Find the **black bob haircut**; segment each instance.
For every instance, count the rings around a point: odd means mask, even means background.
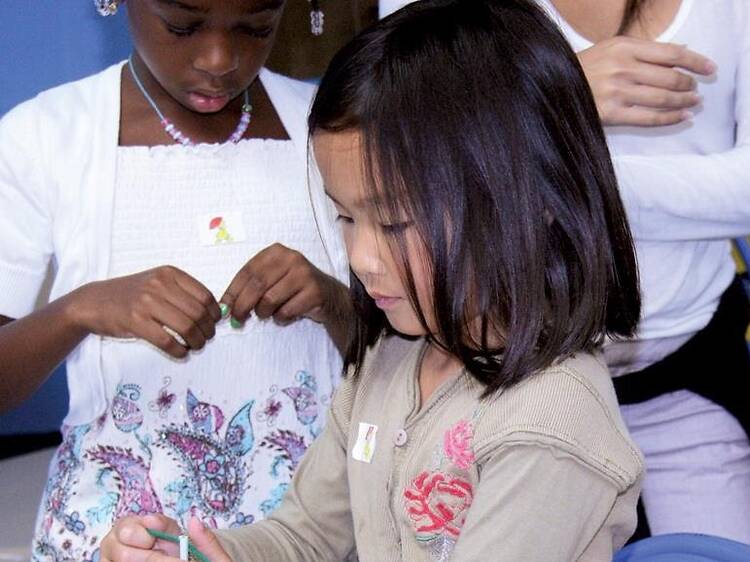
[[[574,53],[553,22],[530,0],[424,0],[411,4],[364,31],[335,56],[320,84],[309,119],[310,133],[360,132],[367,189],[376,197],[377,212],[384,218],[409,216],[424,247],[432,284],[433,315],[437,329],[428,337],[461,360],[471,375],[486,386],[486,395],[514,384],[560,359],[599,347],[606,337],[632,336],[641,313],[636,258],[608,149],[592,95]],[[354,274],[350,283],[360,322],[344,362],[358,373],[368,348],[391,328]],[[402,259],[404,283],[425,330],[427,323],[418,303],[413,277],[405,262],[405,239],[396,237],[393,254]]]

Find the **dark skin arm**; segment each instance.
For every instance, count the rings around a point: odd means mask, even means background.
[[[3,317],[0,326],[0,413],[20,405],[40,387],[50,374],[88,334],[125,338],[134,337],[146,340],[172,357],[183,358],[192,350],[199,350],[214,336],[216,323],[222,318],[218,304],[206,287],[184,272],[171,266],[164,266],[130,276],[87,284],[24,318],[16,320]],[[322,323],[339,350],[343,352],[349,344],[354,320],[353,307],[346,286],[316,268],[298,252],[277,244],[260,252],[238,272],[221,300],[232,308],[232,315],[243,323],[253,312],[261,319],[272,318],[280,324],[287,324],[303,317]],[[163,329],[164,324],[177,332],[187,345],[182,345]]]
[[[61,363],[86,335],[76,328],[66,312],[64,303],[58,301],[33,314],[19,320],[15,320],[0,315],[0,400],[0,412],[4,412],[18,406],[35,392],[57,365]]]
[[[129,276],[87,284],[18,321],[3,317],[0,333],[0,413],[19,405],[33,394],[52,372],[87,335],[92,334],[122,338],[134,337],[146,340],[170,356],[177,358],[185,357],[190,349],[200,350],[215,333],[215,324],[221,317],[218,303],[204,286],[184,272],[173,267],[164,266]],[[163,329],[166,324],[182,338],[186,345],[180,343]]]

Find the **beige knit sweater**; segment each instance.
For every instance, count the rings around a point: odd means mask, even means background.
[[[418,369],[425,343],[392,336],[384,340],[370,353],[361,377],[343,381],[333,400],[326,429],[307,452],[280,507],[268,519],[248,527],[218,532],[221,542],[236,562],[338,561],[357,556],[364,562],[409,561],[486,561],[527,562],[584,561],[607,562],[632,533],[636,522],[636,505],[643,468],[643,459],[625,431],[607,369],[598,358],[584,354],[562,362],[487,400],[480,400],[482,386],[465,373],[443,383],[423,406],[419,402]]]

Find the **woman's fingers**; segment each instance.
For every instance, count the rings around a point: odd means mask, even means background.
[[[651,86],[674,92],[692,92],[696,90],[697,83],[694,77],[682,71],[672,68],[640,62],[633,65],[629,71],[621,74],[626,78],[626,83]]]
[[[709,75],[714,73],[717,68],[716,64],[710,59],[682,45],[645,40],[632,40],[633,54],[637,60],[666,67],[680,68],[699,75]]]
[[[604,125],[662,126],[682,122],[691,115],[687,109],[698,104],[701,100],[695,91],[697,83],[693,74],[706,75],[716,72],[716,66],[710,59],[683,46],[625,37],[616,37],[596,44],[577,54],[594,96],[598,111]]]
[[[655,109],[637,106],[623,107],[618,108],[617,112],[612,114],[611,119],[619,125],[634,126],[652,127],[673,125],[682,122],[691,118],[692,114],[686,110],[679,110],[663,111]]]
[[[634,105],[659,109],[687,109],[696,105],[701,101],[700,96],[693,92],[676,92],[650,86],[639,85],[628,88],[622,93],[622,98],[625,105]]]

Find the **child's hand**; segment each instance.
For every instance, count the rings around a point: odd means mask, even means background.
[[[594,96],[600,117],[604,125],[660,126],[678,123],[691,117],[688,109],[701,102],[696,92],[696,81],[687,71],[701,75],[709,75],[716,71],[716,65],[705,57],[680,45],[619,36],[601,42],[577,54]]]
[[[179,548],[175,543],[153,538],[146,529],[153,529],[176,535],[180,534],[181,530],[175,521],[160,514],[141,517],[128,517],[118,520],[111,531],[103,539],[100,550],[100,562],[178,562]],[[192,517],[188,524],[189,541],[212,562],[232,562],[211,531],[205,528],[198,519]]]
[[[252,310],[261,319],[272,317],[280,324],[287,324],[303,317],[325,324],[337,321],[343,312],[351,309],[349,293],[343,284],[316,268],[303,255],[280,244],[274,244],[255,255],[236,275],[220,300],[230,308],[233,318],[241,322],[246,321]]]
[[[113,337],[137,337],[148,341],[170,355],[179,358],[186,356],[189,350],[200,350],[215,334],[215,325],[221,318],[221,313],[217,302],[208,289],[185,272],[170,266],[163,266],[140,273],[85,285],[69,295],[69,312],[74,315],[75,323],[91,333]],[[169,334],[165,327],[177,334],[180,338]]]

